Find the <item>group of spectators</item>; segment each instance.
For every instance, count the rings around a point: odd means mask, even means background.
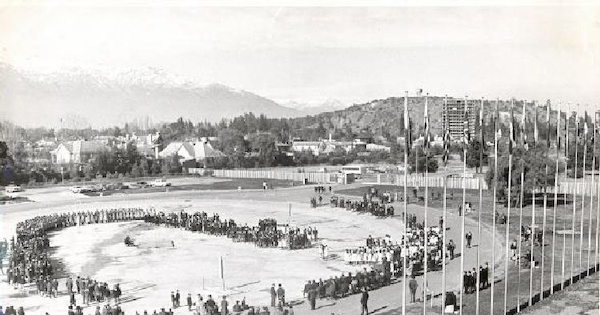
[[[26,284],[35,284],[38,295],[57,298],[59,290],[59,283],[48,251],[50,244],[48,233],[66,227],[88,224],[117,222],[131,220],[143,220],[159,224],[163,223],[191,229],[193,225],[197,231],[209,231],[214,234],[220,234],[234,237],[245,230],[248,226],[238,228],[233,220],[221,221],[216,213],[210,219],[206,213],[198,213],[191,215],[184,213],[166,215],[151,208],[147,210],[139,208],[119,208],[115,209],[75,212],[34,217],[17,224],[16,237],[11,238],[10,244],[6,240],[0,244],[3,255],[10,253],[6,275],[8,282],[16,289],[23,289]],[[83,315],[83,308],[91,303],[106,303],[103,307],[97,305],[94,315],[125,315],[120,306],[122,292],[118,283],[110,287],[107,283],[79,276],[75,279],[70,277],[65,280],[66,293],[69,297],[68,315]],[[200,294],[197,301],[193,302],[189,294],[187,301],[189,310],[199,315],[235,314],[246,312],[243,314],[271,314],[266,308],[257,308],[246,305],[245,300],[238,301],[230,307],[224,296],[219,306],[209,295],[205,302]],[[286,235],[294,235],[293,239],[317,240],[318,232],[315,228],[310,228],[289,230]],[[269,233],[282,232],[277,230],[277,222],[273,219],[259,220],[259,226],[251,229]],[[24,308],[9,306],[3,312],[0,305],[0,315],[24,315]],[[166,311],[163,307],[160,312],[154,311],[151,315],[173,315],[172,310]],[[274,313],[293,314],[291,307],[284,309],[280,307]],[[180,307],[180,299],[172,297],[173,308]],[[195,217],[201,220],[191,220]],[[149,315],[144,310],[143,315]],[[112,300],[115,305],[111,307]],[[77,300],[76,295],[80,296]]]
[[[121,208],[108,210],[86,211],[39,216],[17,223],[16,232],[16,237],[12,237],[9,244],[2,243],[2,255],[9,254],[8,265],[6,275],[8,283],[15,289],[24,290],[25,285],[34,284],[36,289],[36,293],[43,297],[58,298],[59,284],[54,267],[48,253],[50,245],[48,233],[62,228],[79,225],[98,223],[104,223],[143,218],[145,210],[138,208]],[[122,310],[117,306],[111,309],[109,305],[112,299],[117,305],[120,301],[121,289],[117,283],[110,289],[106,282],[101,282],[87,278],[77,277],[77,279],[67,278],[65,282],[66,291],[69,298],[68,315],[83,315],[83,305],[88,305],[93,302],[107,302],[105,309],[110,311],[100,311],[100,306],[97,307],[96,315],[119,315],[123,314]],[[25,315],[22,306],[16,312],[11,305],[3,313],[9,315]],[[81,304],[77,305],[75,294],[81,295]]]
[[[364,198],[361,200],[352,200],[348,198],[341,197],[335,196],[330,197],[330,205],[333,207],[345,208],[350,211],[365,212],[371,213],[373,215],[382,217],[394,215],[394,210],[393,206],[380,201],[374,200],[369,201]]]
[[[463,278],[463,292],[466,294],[474,293],[478,290],[481,290],[486,288],[490,285],[489,280],[489,265],[486,261],[485,267],[479,265],[479,271],[476,268],[473,268],[472,271],[464,271]],[[477,280],[478,275],[476,274],[479,272],[479,278]]]
[[[311,309],[315,309],[316,299],[321,299],[330,298],[335,299],[362,292],[364,289],[371,290],[386,286],[391,284],[391,271],[385,267],[381,270],[370,268],[370,271],[366,268],[354,274],[350,273],[341,275],[340,277],[330,277],[329,279],[309,280],[305,285],[303,292],[304,297],[308,299]]]
[[[236,242],[250,242],[259,247],[275,247],[291,249],[298,249],[312,247],[312,241],[316,241],[317,237],[317,230],[313,228],[301,230],[299,228],[293,229],[288,226],[283,229],[279,229],[276,220],[271,218],[259,220],[258,226],[239,225],[232,219],[223,219],[216,213],[210,216],[205,212],[196,212],[192,214],[181,211],[177,213],[149,213],[143,218],[145,222],[156,224],[163,224],[171,227],[182,228],[190,231],[203,233],[211,235],[226,236]]]

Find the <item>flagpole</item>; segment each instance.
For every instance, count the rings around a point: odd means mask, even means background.
[[[562,253],[561,274],[561,290],[564,290],[566,278],[565,280],[565,273],[566,261],[565,257],[566,251],[566,237],[567,239],[566,230],[566,221],[563,221],[563,240]],[[566,193],[565,195],[565,207],[566,205]]]
[[[468,139],[467,135],[469,131],[468,128],[468,98],[466,95],[464,101],[464,106],[463,139],[464,143],[463,154],[463,173],[462,184],[463,192],[462,196],[461,215],[461,247],[460,274],[459,272],[460,280],[460,287],[461,289],[459,298],[460,302],[459,315],[463,315],[463,298],[464,278],[462,274],[464,271],[464,266],[465,248],[464,244],[465,238],[465,219],[466,213],[465,209],[466,197],[466,167],[467,153]]]
[[[478,240],[476,266],[477,273],[476,282],[476,310],[475,314],[479,315],[480,309],[480,289],[481,269],[479,268],[480,264],[480,250],[482,242],[481,241],[481,214],[483,207],[483,194],[481,177],[479,177],[478,186],[479,184],[479,196],[478,219],[478,231],[477,238]],[[483,152],[485,147],[484,140],[484,120],[483,116],[484,98],[482,98],[481,103],[479,117],[480,115],[480,148],[479,165],[481,173],[483,173]]]
[[[589,209],[588,228],[588,251],[586,272],[588,277],[590,274],[591,251],[592,233],[592,220],[593,222],[592,214],[593,208],[594,176],[594,169],[596,161],[595,148],[596,144],[595,133],[595,125],[593,125],[592,130],[593,130],[592,155],[591,180]],[[586,121],[586,127],[587,125],[587,119]]]
[[[522,242],[519,235],[518,248],[518,258],[517,262],[518,266],[518,275],[517,298],[517,312],[521,311],[520,310],[521,282],[521,264],[520,259],[522,251]],[[522,223],[523,210],[524,188],[524,174],[521,170],[520,183],[521,181],[520,188],[520,200],[519,223],[519,230],[523,226]],[[524,165],[523,160],[521,164],[522,169],[524,169]]]
[[[552,256],[551,264],[550,287],[550,294],[554,294],[554,281],[555,259],[555,252],[556,230],[556,214],[558,198],[558,184],[559,170],[560,134],[560,126],[561,112],[560,109],[557,113],[556,138],[556,144],[557,142],[556,151],[555,179],[554,188],[554,202],[553,206],[552,237],[552,249],[551,258]]]
[[[597,203],[596,201],[597,206],[596,215],[596,223],[595,244],[594,267],[594,271],[597,272],[598,270],[598,259],[599,241],[600,219],[600,164],[598,170],[599,172],[598,181],[596,189]],[[600,117],[600,114],[596,111],[594,121],[594,138],[600,130],[600,126],[598,125]],[[596,145],[596,137],[595,140]],[[595,155],[595,149],[594,152]]]
[[[533,174],[534,178],[533,180],[532,195],[531,226],[530,257],[530,269],[529,302],[529,306],[533,305],[533,281],[535,265],[534,254],[534,244],[536,236],[535,227],[535,217],[536,199],[535,186],[537,178],[535,178],[535,173]],[[537,140],[537,108],[535,102],[533,102],[533,108],[535,113],[534,118],[534,126],[533,152],[534,157],[536,156]],[[525,112],[522,114],[525,115]]]
[[[573,284],[574,270],[574,258],[575,248],[574,250],[575,242],[575,233],[576,211],[576,199],[577,195],[578,187],[576,179],[578,178],[576,177],[577,165],[578,150],[577,141],[578,140],[577,133],[578,128],[577,115],[577,111],[575,117],[575,127],[576,125],[575,134],[575,145],[574,143],[575,151],[575,161],[573,173],[574,175],[575,183],[573,195],[573,203],[572,218],[571,251],[571,257],[570,280],[569,284]]]
[[[596,272],[597,272],[599,268],[598,261],[598,257],[600,241],[599,235],[600,229],[600,164],[598,169],[599,173],[596,192],[597,197],[597,201],[596,203],[597,207],[596,214],[596,226],[595,245],[594,266],[595,273]]]
[[[443,216],[442,221],[443,223],[441,227],[442,231],[442,291],[441,302],[442,300],[441,314],[444,315],[445,313],[445,306],[446,284],[446,230],[447,220],[446,216],[447,206],[447,162],[449,151],[449,131],[447,126],[444,121],[444,172],[443,195]],[[447,111],[447,94],[444,99],[444,111],[448,112]]]
[[[224,257],[220,256],[220,269],[222,284],[222,290],[225,291],[225,287],[224,272],[223,258]]]
[[[409,138],[410,128],[410,119],[408,113],[408,91],[406,91],[404,101],[404,127],[405,137],[404,160],[405,171],[404,172],[404,211],[403,215],[404,227],[404,236],[402,241],[403,263],[402,279],[403,283],[402,298],[402,315],[406,315],[406,287],[407,253],[407,247],[405,243],[406,242],[405,238],[407,229],[407,210],[408,212],[407,202],[408,194],[407,196],[408,170],[408,154],[410,142]]]
[[[427,291],[428,253],[428,168],[427,170],[428,162],[428,152],[427,148],[429,144],[429,132],[428,109],[428,92],[425,97],[425,111],[424,115],[425,121],[425,132],[423,146],[425,158],[425,163],[424,167],[425,171],[425,186],[424,223],[424,269],[423,292],[423,313],[426,314]]]
[[[586,185],[585,182],[585,170],[587,151],[587,130],[585,118],[587,118],[587,112],[584,120],[584,126],[583,143],[584,141],[583,151],[582,176],[581,180],[582,192],[581,203],[582,203],[581,207],[580,222],[580,227],[579,258],[579,280],[581,280],[581,275],[583,263],[582,257],[583,245],[584,220],[585,204]]]
[[[508,204],[505,241],[506,253],[504,273],[504,314],[506,314],[508,310],[507,306],[508,284],[508,271],[509,249],[509,237],[510,217],[511,201],[511,197],[512,169],[512,149],[514,138],[514,122],[511,116],[511,132],[509,142],[509,150],[508,173],[508,177],[507,204]],[[511,100],[511,114],[513,109],[514,104],[514,100]]]
[[[523,157],[520,164],[521,168],[520,185],[520,190],[519,201],[520,205],[519,214],[519,231],[521,231],[523,224],[524,186],[524,173],[525,163]],[[521,282],[521,261],[520,261],[522,250],[521,232],[519,232],[518,251],[518,255],[519,261],[517,261],[518,265],[518,276],[517,299],[517,312],[521,311],[520,310]],[[520,141],[524,151],[528,149],[526,142],[525,127],[526,126],[525,121],[526,113],[525,102],[523,102],[521,124],[522,128],[520,136]]]
[[[568,173],[568,165],[567,161],[569,157],[569,152],[568,154],[569,146],[569,124],[570,104],[568,107],[568,111],[565,116],[565,156],[564,175],[566,180]],[[566,222],[563,222],[563,250],[562,261],[561,290],[563,290],[565,286],[565,282],[566,280],[565,276],[566,258],[566,237],[567,239],[566,230]],[[567,209],[568,199],[568,194],[566,190],[563,197],[564,208]]]
[[[492,268],[491,272],[490,305],[490,314],[494,314],[494,289],[495,285],[496,241],[495,243],[496,235],[496,228],[497,194],[498,168],[498,134],[501,130],[499,120],[499,98],[496,99],[495,115],[494,146],[494,176],[493,189],[492,226]]]
[[[548,171],[548,164],[547,162],[549,154],[550,144],[550,104],[547,104],[547,114],[546,127],[547,125],[546,149],[544,155],[544,160],[545,172],[543,186],[544,199],[543,200],[543,214],[542,233],[541,256],[541,265],[540,288],[540,300],[543,300],[544,296],[544,278],[545,256],[544,257],[545,249],[546,223],[547,217],[546,210],[547,212],[547,193]]]

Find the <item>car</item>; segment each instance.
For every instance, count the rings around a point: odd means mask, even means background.
[[[20,186],[12,184],[9,185],[5,187],[5,192],[7,193],[11,193],[20,192],[24,190],[20,187]]]
[[[136,183],[142,188],[150,187],[151,186],[148,182],[144,181],[140,181]]]
[[[165,179],[155,179],[154,181],[150,182],[150,185],[153,187],[166,187],[171,186],[171,183],[169,182]]]
[[[72,186],[74,187],[70,187],[71,192],[76,193],[82,193],[84,189],[84,188],[80,186]]]

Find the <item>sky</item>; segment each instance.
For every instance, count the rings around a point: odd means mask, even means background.
[[[414,94],[418,88],[435,95],[448,95],[458,97],[518,99],[572,103],[589,110],[600,109],[600,7],[588,4],[581,6],[466,6],[334,7],[281,7],[195,6],[191,3],[181,2],[168,6],[157,5],[156,1],[137,0],[123,6],[114,1],[102,2],[83,1],[81,6],[66,2],[30,2],[0,0],[0,60],[22,70],[38,72],[52,72],[71,67],[121,69],[152,67],[205,84],[218,83],[249,91],[279,102],[317,103],[329,99],[336,99],[348,104],[404,95],[404,91]]]

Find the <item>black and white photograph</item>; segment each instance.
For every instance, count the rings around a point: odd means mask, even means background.
[[[491,315],[600,314],[600,2],[594,1],[395,1],[193,0],[0,0],[0,315],[393,315],[424,314]]]

